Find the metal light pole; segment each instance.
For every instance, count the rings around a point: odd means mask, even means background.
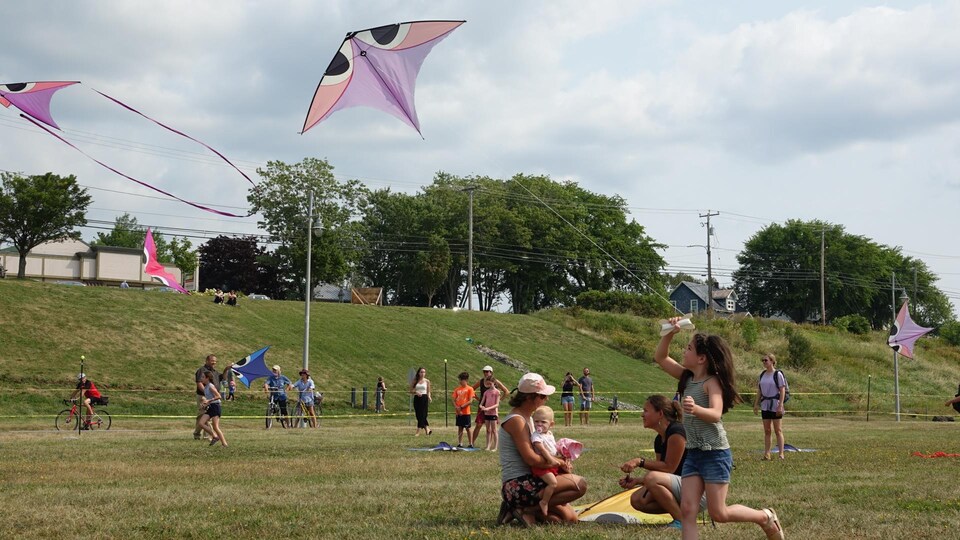
[[[471,186],[462,190],[468,192],[469,196],[468,223],[469,221],[468,248],[468,265],[467,290],[468,310],[472,310],[472,295],[473,283],[472,279],[473,273],[473,196],[476,186]]]
[[[305,295],[305,323],[303,353],[302,368],[306,370],[309,368],[309,345],[310,323],[311,285],[312,246],[313,224],[313,212],[314,194],[311,189],[309,196],[307,223],[307,237],[308,241],[307,250],[306,276]]]

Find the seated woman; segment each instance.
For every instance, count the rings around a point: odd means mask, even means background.
[[[499,430],[499,455],[502,472],[502,502],[497,524],[505,524],[515,519],[523,526],[530,526],[540,518],[553,522],[577,522],[577,514],[568,504],[586,494],[586,482],[582,477],[570,473],[571,469],[569,461],[563,461],[551,456],[542,456],[536,452],[531,441],[533,430],[532,414],[539,407],[545,404],[548,397],[555,392],[555,387],[548,385],[540,374],[527,373],[519,381],[516,394],[508,401],[512,409],[502,420]],[[540,495],[546,484],[542,479],[532,474],[531,467],[548,468],[558,466],[561,474],[557,475],[557,485],[551,498],[547,516],[542,515],[539,504]]]
[[[638,511],[653,514],[669,513],[675,520],[667,526],[680,529],[681,474],[686,453],[686,435],[682,420],[682,409],[680,404],[661,395],[652,395],[644,402],[642,417],[644,427],[658,432],[654,442],[655,459],[647,460],[642,456],[625,462],[620,469],[628,475],[619,481],[622,488],[631,489],[642,484],[643,489],[637,490],[631,497],[631,505]],[[643,477],[630,477],[629,474],[638,468],[644,469],[646,473]],[[705,508],[705,496],[701,501],[701,509]]]

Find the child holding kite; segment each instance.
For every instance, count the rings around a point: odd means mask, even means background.
[[[687,437],[687,455],[682,469],[681,506],[682,538],[686,540],[698,539],[697,518],[701,496],[705,491],[709,516],[716,522],[752,522],[761,527],[768,539],[784,539],[784,534],[776,512],[770,508],[759,510],[740,505],[727,506],[726,502],[733,463],[730,447],[722,421],[722,415],[742,400],[735,387],[735,377],[732,353],[724,340],[719,336],[696,333],[685,347],[681,364],[669,356],[669,348],[675,334],[679,332],[679,316],[668,321],[674,327],[660,339],[653,358],[665,372],[679,380],[678,389],[683,409],[683,421]]]
[[[551,430],[555,423],[554,410],[548,406],[544,405],[537,408],[532,415],[534,430],[531,436],[531,443],[535,451],[546,460],[553,460],[555,465],[548,468],[531,467],[531,473],[544,481],[546,485],[541,492],[539,505],[543,516],[547,515],[551,500],[558,484],[557,476],[560,466],[567,460],[572,460],[579,456],[582,450],[582,444],[571,439],[564,439],[556,440]]]

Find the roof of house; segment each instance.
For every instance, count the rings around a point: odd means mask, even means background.
[[[351,293],[350,289],[341,287],[337,285],[325,283],[321,283],[314,288],[313,295],[314,299],[318,300],[337,301],[350,301],[351,297]]]
[[[688,281],[682,281],[671,293],[671,295],[682,286],[685,286],[701,300],[705,303],[707,302],[708,289],[707,285]],[[713,289],[714,310],[726,310],[726,306],[716,300],[724,300],[735,294],[733,289]]]

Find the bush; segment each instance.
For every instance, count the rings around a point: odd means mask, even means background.
[[[939,329],[939,333],[940,337],[950,344],[956,346],[960,346],[960,322],[956,321],[950,321],[943,324]]]
[[[815,361],[811,343],[805,336],[788,327],[786,335],[788,341],[787,354],[787,364],[794,369],[806,369],[812,367]]]
[[[576,305],[584,309],[599,311],[622,313],[629,313],[644,317],[664,317],[669,316],[670,312],[669,306],[659,297],[652,295],[644,295],[620,291],[601,291],[591,290],[579,294],[576,298]]]
[[[757,321],[752,318],[746,318],[740,323],[742,336],[747,345],[751,347],[757,342],[759,335],[759,330]]]
[[[850,314],[835,319],[830,323],[837,328],[853,334],[861,335],[868,334],[872,329],[870,322],[868,319],[858,314]]]

